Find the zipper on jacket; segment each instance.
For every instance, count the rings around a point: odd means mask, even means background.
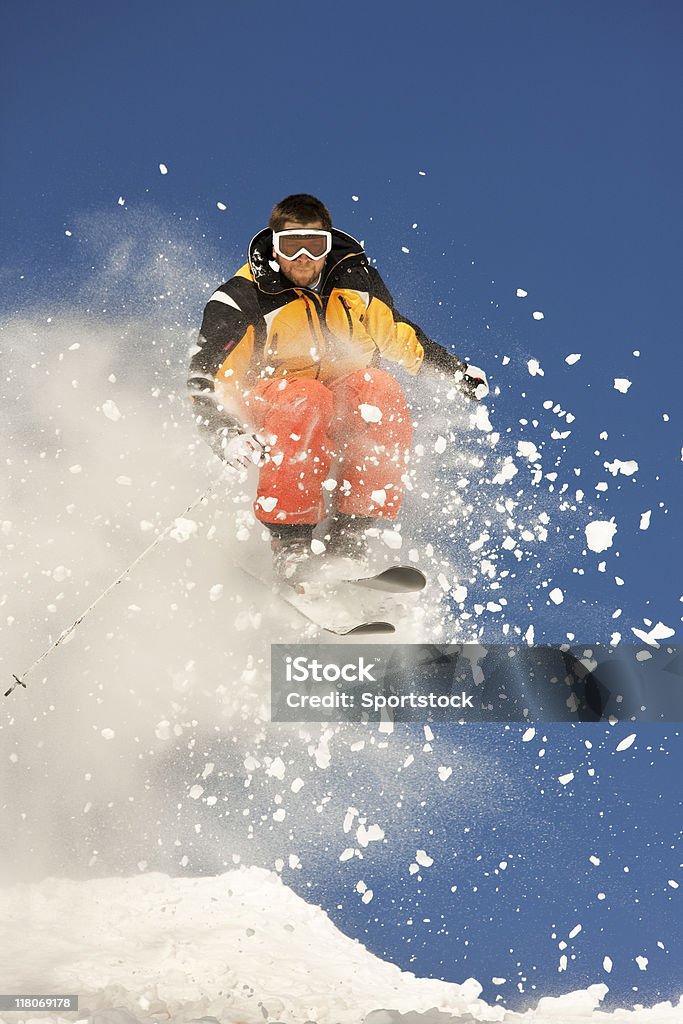
[[[318,344],[319,350],[319,357],[316,372],[316,380],[320,377],[324,347],[324,339],[318,316],[314,317],[309,300],[309,296],[302,293],[302,298],[305,304],[307,317],[313,342]],[[315,297],[319,300],[319,295]]]
[[[353,323],[350,311],[350,307],[345,297],[340,294],[339,296],[339,300],[342,305],[346,315],[348,325],[350,341],[353,339]]]

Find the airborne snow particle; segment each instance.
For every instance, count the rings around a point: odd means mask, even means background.
[[[368,423],[381,422],[382,418],[382,411],[377,407],[363,402],[359,407],[360,414],[363,420]]]
[[[518,288],[516,292],[517,297],[526,297],[528,296],[528,292],[522,288]]]
[[[115,731],[109,728],[105,728],[101,730],[101,735],[104,739],[109,740],[113,739],[115,736]]]
[[[532,740],[535,736],[536,732],[535,728],[531,727],[525,731],[522,737],[522,742],[528,742]]]
[[[541,456],[535,444],[531,441],[525,441],[519,440],[517,447],[517,455],[527,458],[530,462],[534,463],[540,461]]]
[[[616,752],[621,752],[629,748],[634,742],[636,738],[636,733],[629,735],[619,742],[616,748]]]
[[[553,603],[557,605],[561,604],[564,600],[564,596],[562,590],[559,588],[554,588],[549,594],[550,599]]]
[[[352,201],[356,202],[359,201],[359,197],[356,195],[352,195]]]
[[[438,454],[442,454],[445,452],[447,445],[447,440],[440,434],[434,444],[434,451]]]
[[[627,476],[630,476],[637,472],[639,468],[638,462],[634,460],[626,461],[625,462],[618,459],[616,459],[611,463],[607,462],[603,463],[604,468],[606,469],[614,476],[620,473]]]
[[[223,211],[221,212],[226,211],[227,207],[224,203],[220,202],[217,202],[216,205],[218,210]]]
[[[406,254],[409,254],[410,250],[408,247],[402,246],[401,249],[402,252]]]
[[[646,530],[650,527],[651,510],[649,510],[641,514],[640,521],[640,530]]]
[[[384,544],[391,549],[396,550],[402,547],[403,537],[396,531],[387,529],[382,532],[381,537]]]
[[[440,766],[438,769],[438,774],[440,781],[445,782],[452,774],[452,767]]]
[[[544,319],[544,314],[540,311],[534,311],[532,315],[535,320],[539,321],[543,319]]]
[[[603,960],[603,968],[607,974],[612,971],[613,963],[612,959],[608,956],[605,956]]]
[[[102,411],[105,416],[112,421],[117,422],[121,417],[121,413],[113,400],[106,400],[102,406]]]
[[[265,512],[272,512],[275,507],[278,503],[278,499],[275,497],[264,497],[262,496],[258,498],[257,504],[259,504]]]
[[[82,472],[82,466],[78,464],[69,467],[69,471],[73,474],[78,474]]]
[[[189,796],[195,800],[199,798],[204,792],[204,788],[200,785],[196,783],[189,791]]]
[[[614,389],[626,395],[633,382],[625,378],[615,378],[613,385]]]
[[[386,490],[382,489],[372,491],[371,495],[371,499],[374,504],[382,507],[385,505],[387,496]]]
[[[124,486],[132,486],[132,480],[129,476],[122,475],[117,477],[115,482],[119,485]]]
[[[640,970],[643,971],[647,970],[648,962],[648,958],[643,956],[636,956],[635,960]]]
[[[565,362],[570,365],[573,365],[581,359],[581,354],[577,353],[574,353],[569,355],[565,358]]]
[[[658,646],[657,641],[667,639],[675,635],[675,631],[660,621],[648,632],[638,629],[632,627],[632,632],[640,639],[646,643]]]
[[[166,175],[168,173],[168,169],[166,165],[160,162],[159,166],[159,170],[162,175]]]
[[[599,553],[611,547],[613,542],[614,535],[617,531],[617,525],[612,518],[610,521],[605,521],[595,520],[586,525],[585,532],[588,547],[592,552]]]
[[[173,539],[181,543],[186,541],[198,531],[198,524],[194,521],[181,517],[175,520],[174,526],[169,535]]]
[[[558,776],[558,781],[564,786],[570,783],[574,778],[574,773],[571,771],[559,777]]]
[[[426,852],[427,851],[421,849],[416,851],[416,861],[420,866],[425,867],[429,867],[433,865],[434,861]]]
[[[532,376],[544,376],[544,372],[541,368],[538,360],[534,358],[527,361],[528,372]]]
[[[210,589],[209,593],[209,597],[212,602],[218,601],[223,595],[224,589],[224,584],[214,584]]]
[[[319,555],[323,553],[326,549],[326,545],[321,541],[315,538],[311,542],[311,550],[314,554]]]

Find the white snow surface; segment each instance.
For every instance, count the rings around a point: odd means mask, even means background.
[[[251,866],[212,877],[172,877],[159,873],[78,881],[53,878],[0,890],[0,947],[11,952],[0,965],[0,989],[7,992],[40,992],[47,978],[54,993],[78,992],[80,1019],[112,1024],[169,1020],[180,1024],[205,1018],[233,1024],[263,1024],[263,1020],[288,1024],[460,1024],[476,1020],[507,1024],[576,1024],[590,1020],[645,1024],[675,1024],[682,1009],[667,1002],[647,1010],[600,1013],[599,1006],[609,988],[603,983],[555,998],[543,997],[537,1007],[520,1014],[480,1000],[481,985],[471,977],[458,984],[419,978],[369,953],[363,946],[342,934],[321,909],[303,902],[271,872]],[[13,1012],[0,1020],[20,1024],[32,1018]],[[60,1018],[41,1013],[40,1020],[48,1024]],[[421,863],[430,859],[418,850]]]

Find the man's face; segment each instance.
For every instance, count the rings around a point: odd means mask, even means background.
[[[304,253],[293,260],[288,260],[276,254],[273,249],[273,257],[279,263],[282,274],[294,284],[301,287],[307,287],[316,282],[322,271],[326,257],[318,259],[312,259]],[[303,223],[287,220],[281,230],[298,229],[312,229],[323,230],[323,224],[319,221]]]

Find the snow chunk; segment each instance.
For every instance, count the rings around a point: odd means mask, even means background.
[[[657,641],[667,639],[675,635],[675,630],[667,626],[660,621],[648,632],[632,627],[632,632],[640,639],[646,643],[659,647]]]
[[[528,292],[522,288],[518,288],[516,291],[516,296],[519,297],[526,297],[528,296]]]
[[[627,461],[623,461],[616,459],[611,463],[607,462],[603,463],[604,468],[606,469],[614,476],[620,473],[629,477],[639,470],[638,462],[634,460]]]
[[[565,358],[565,362],[569,365],[573,365],[578,362],[581,358],[581,353],[572,353]]]
[[[564,596],[562,590],[559,588],[554,588],[549,594],[550,599],[553,603],[557,605],[561,604],[564,600]]]
[[[360,414],[363,420],[368,423],[377,423],[382,421],[382,411],[376,406],[362,402],[359,407]]]
[[[217,209],[221,211],[225,211],[227,210],[227,206],[223,203],[219,201],[219,202],[216,203]]]
[[[585,533],[588,547],[592,552],[599,553],[607,549],[612,546],[614,536],[617,531],[616,523],[612,519],[608,521],[595,520],[589,523],[585,528]]]
[[[115,482],[121,486],[132,486],[132,479],[125,475],[121,475],[116,478]]]
[[[403,540],[401,534],[394,530],[387,529],[382,532],[381,537],[384,544],[392,550],[397,550],[401,548]]]
[[[574,778],[574,773],[571,771],[559,777],[558,776],[558,781],[564,786],[570,783]]]
[[[544,376],[544,372],[541,368],[538,360],[534,358],[527,361],[528,372],[532,376]]]
[[[101,736],[106,740],[112,740],[115,736],[115,732],[110,728],[105,728],[101,730]]]
[[[439,779],[443,782],[447,781],[452,774],[452,767],[440,766],[438,769],[438,773]]]
[[[70,467],[69,468],[69,472],[70,472],[75,475],[81,473],[82,471],[82,466],[78,464],[76,464]]]
[[[633,382],[625,378],[614,378],[614,389],[626,395]]]
[[[434,451],[438,454],[442,454],[445,452],[447,445],[447,440],[441,435],[439,435],[434,445]]]
[[[281,781],[283,780],[286,770],[284,763],[280,757],[276,757],[266,770],[266,775],[273,777]]]
[[[278,499],[275,497],[266,497],[262,496],[258,498],[257,503],[264,511],[268,513],[272,512],[278,503]]]
[[[521,457],[526,457],[531,463],[540,461],[541,456],[535,444],[531,441],[518,441],[517,450],[517,454]]]
[[[632,746],[636,738],[636,733],[629,735],[619,742],[616,748],[617,753],[625,750]]]
[[[224,591],[224,584],[215,584],[210,588],[209,593],[209,597],[212,602],[218,601],[223,595]]]
[[[544,315],[543,312],[539,311],[534,311],[532,315],[535,320],[539,321],[544,319]]]
[[[326,549],[326,545],[321,541],[315,538],[311,542],[311,551],[316,555],[321,555]]]
[[[434,862],[433,858],[429,857],[425,850],[416,850],[416,861],[420,866],[424,867],[428,867],[432,866]]]
[[[535,728],[531,727],[524,732],[522,738],[522,742],[528,742],[532,740],[535,736],[536,732]]]
[[[162,175],[166,175],[168,173],[168,169],[166,165],[164,163],[160,163],[159,166],[159,170]]]
[[[651,509],[641,514],[640,520],[640,524],[639,528],[642,530],[646,530],[650,527]]]
[[[611,973],[613,965],[613,961],[609,956],[605,956],[603,960],[603,968],[606,973]]]
[[[636,956],[635,961],[641,971],[646,971],[649,962],[647,957],[641,956]]]
[[[180,517],[175,520],[174,526],[169,535],[173,539],[180,543],[187,541],[198,531],[198,524],[193,520]]]
[[[102,411],[105,416],[112,421],[117,422],[121,417],[121,413],[113,400],[106,400],[102,406]]]
[[[374,504],[382,507],[385,505],[387,496],[386,490],[382,489],[372,491],[371,495],[371,499]]]
[[[189,791],[189,795],[192,799],[196,800],[200,798],[204,792],[204,788],[199,784],[195,784]]]
[[[510,481],[518,472],[518,468],[509,455],[505,459],[501,468],[493,478],[493,484],[503,484]]]

